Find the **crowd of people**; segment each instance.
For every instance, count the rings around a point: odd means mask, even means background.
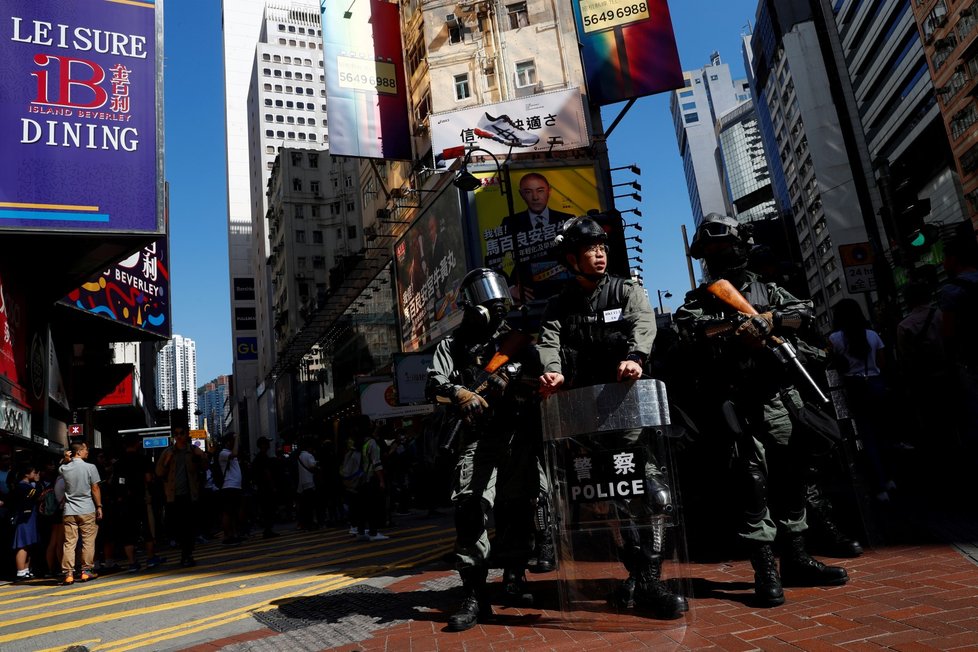
[[[173,443],[153,458],[138,435],[125,436],[117,449],[90,450],[85,443],[72,444],[61,459],[38,461],[29,455],[0,457],[0,539],[6,554],[1,577],[18,582],[44,577],[68,584],[93,580],[101,573],[144,571],[168,562],[160,549],[172,549],[171,563],[194,568],[196,545],[214,540],[229,547],[243,543],[252,533],[265,539],[277,538],[283,529],[295,527],[306,532],[328,527],[347,528],[358,541],[383,541],[389,537],[382,530],[393,526],[396,518],[417,509],[428,515],[439,515],[440,494],[447,495],[447,484],[439,492],[437,475],[430,472],[419,450],[423,434],[374,424],[362,416],[343,430],[341,450],[332,438],[303,437],[297,446],[272,451],[270,439],[261,436],[252,458],[239,457],[234,434],[227,435],[208,452],[192,443],[187,428],[181,425],[182,411],[170,414]]]

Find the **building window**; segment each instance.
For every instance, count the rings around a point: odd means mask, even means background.
[[[349,239],[355,239],[357,236],[357,225],[349,225],[347,228],[347,234]]]
[[[516,29],[529,25],[527,7],[527,2],[520,2],[506,5],[506,8],[509,19],[510,29]]]
[[[695,123],[699,121],[698,113],[693,113],[685,114],[684,117],[686,123],[688,124]]]
[[[323,232],[319,230],[315,230],[312,232],[313,240],[313,244],[322,244],[324,241],[323,236]]]
[[[294,178],[292,184],[294,192],[295,191],[302,191],[302,183],[301,179],[297,178]]]
[[[470,97],[470,92],[469,77],[467,73],[454,76],[455,91],[457,100],[463,100]]]
[[[314,218],[318,218],[320,215],[320,208],[319,206],[315,204],[311,206],[311,216]]]
[[[535,62],[532,60],[529,61],[519,62],[516,65],[516,85],[521,88],[535,85],[537,81]]]
[[[297,152],[291,152],[291,160],[292,166],[297,167],[301,167],[302,157],[301,153]],[[297,181],[299,180],[294,180]]]
[[[304,219],[304,212],[303,205],[298,204],[294,206],[294,214],[295,218],[300,219]]]
[[[349,202],[346,204],[346,208],[347,212],[354,212],[355,210],[355,205],[353,202]]]
[[[319,194],[320,192],[320,182],[318,181],[311,181],[310,185],[310,189],[312,193]]]
[[[295,239],[296,243],[305,243],[305,230],[295,230]]]
[[[325,269],[325,256],[313,256],[312,263],[314,269]]]
[[[696,108],[696,103],[694,102],[686,102],[681,105],[682,110],[691,110]]]
[[[718,76],[716,75],[710,75],[710,80],[713,81],[718,81]]]
[[[300,269],[304,269],[306,268],[307,260],[305,257],[297,257],[297,268]]]

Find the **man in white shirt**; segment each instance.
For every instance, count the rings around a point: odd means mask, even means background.
[[[224,536],[222,543],[226,545],[234,545],[240,543],[245,539],[239,535],[242,494],[242,474],[236,450],[236,437],[232,432],[225,436],[224,445],[219,455],[218,463],[223,474],[223,481],[220,491],[220,503],[222,507],[222,524]]]
[[[86,461],[89,451],[86,443],[71,444],[72,458],[70,463],[62,465],[59,470],[59,475],[65,479],[65,502],[63,519],[65,532],[65,539],[62,562],[63,584],[70,585],[75,582],[74,567],[77,545],[80,539],[82,547],[82,556],[80,581],[87,581],[96,578],[97,574],[93,571],[95,547],[95,540],[98,530],[97,521],[102,519],[101,493],[99,485],[100,477],[96,467]]]
[[[316,442],[311,438],[305,438],[301,444],[301,450],[298,454],[298,475],[297,492],[298,496],[297,513],[298,528],[305,530],[316,530],[318,526],[315,521],[316,491],[315,474],[318,469],[318,463],[311,450]]]

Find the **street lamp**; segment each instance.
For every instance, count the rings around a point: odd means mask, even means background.
[[[619,212],[623,214],[626,213],[633,213],[640,218],[642,215],[641,211],[636,208],[625,209]],[[641,227],[638,225],[631,225],[637,227],[640,231]],[[630,225],[625,225],[628,226]]]
[[[640,244],[643,242],[642,238],[639,236],[630,236],[626,238],[626,242],[628,240],[633,240]]]
[[[611,171],[622,170],[628,170],[637,175],[641,175],[641,169],[635,164],[625,165],[627,166],[614,167],[610,168]]]
[[[633,181],[625,182],[614,184],[612,184],[612,187],[630,186],[637,191],[641,191],[642,189],[641,185],[637,181]]]
[[[626,248],[629,250],[635,251],[639,253],[643,253],[643,249],[639,246],[631,246]]]
[[[619,195],[614,195],[614,198],[632,198],[640,202],[642,201],[642,197],[638,193],[632,192],[634,193],[630,193]]]
[[[660,309],[660,314],[664,314],[663,302],[662,300],[664,296],[667,300],[673,296],[669,290],[657,290],[659,307]]]
[[[636,223],[632,224],[627,224],[623,224],[624,228],[634,228],[639,231],[642,231],[643,228],[641,224]],[[630,209],[631,211],[635,212],[640,216],[642,215],[635,209]],[[630,212],[629,210],[621,211],[621,213]]]

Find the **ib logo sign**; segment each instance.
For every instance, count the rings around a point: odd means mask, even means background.
[[[236,340],[236,353],[238,361],[257,360],[258,358],[257,337],[238,337]]]

